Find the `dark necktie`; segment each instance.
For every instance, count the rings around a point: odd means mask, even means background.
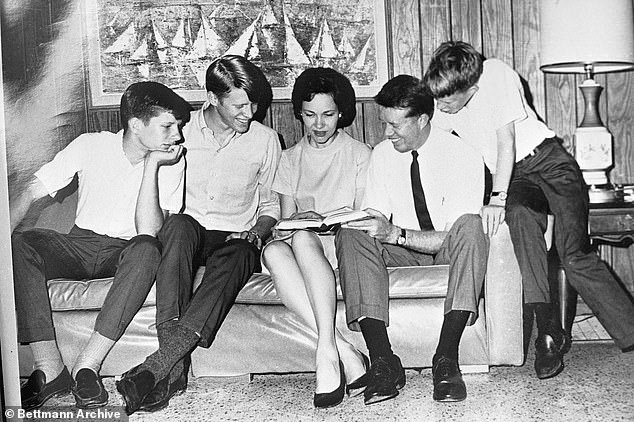
[[[410,169],[410,172],[412,184],[412,188],[414,203],[417,216],[421,230],[434,230],[426,203],[425,197],[421,182],[419,167],[417,159],[418,155],[418,151],[412,151],[413,158]]]

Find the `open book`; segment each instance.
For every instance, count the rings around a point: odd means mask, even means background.
[[[323,218],[312,218],[292,220],[283,220],[279,221],[276,227],[279,230],[287,230],[308,229],[320,232],[331,230],[335,225],[364,219],[371,218],[370,214],[361,210],[354,210],[348,207],[344,207],[324,214]]]

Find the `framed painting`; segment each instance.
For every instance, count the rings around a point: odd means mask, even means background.
[[[261,68],[272,86],[274,99],[289,99],[294,79],[305,69],[311,67],[331,67],[346,75],[352,82],[359,98],[374,96],[388,77],[388,57],[385,0],[162,0],[158,1],[126,0],[88,0],[84,3],[87,68],[92,107],[118,105],[122,91],[132,82],[144,80],[158,81],[174,89],[191,102],[205,101],[205,71],[214,58],[233,53],[246,57]]]

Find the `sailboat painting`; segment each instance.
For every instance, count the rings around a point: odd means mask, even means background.
[[[359,98],[373,96],[387,79],[388,56],[385,23],[385,0],[90,0],[85,1],[88,67],[92,102],[94,106],[118,104],[121,94],[130,83],[143,80],[159,81],[176,90],[187,99],[194,102],[205,100],[205,75],[208,65],[216,58],[230,54],[243,55],[262,69],[271,85],[276,99],[288,99],[295,79],[305,69],[311,67],[331,67],[348,76],[355,86]]]

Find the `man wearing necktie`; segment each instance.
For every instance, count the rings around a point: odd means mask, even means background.
[[[405,374],[399,358],[392,351],[386,328],[389,324],[387,266],[450,265],[449,280],[440,338],[432,364],[434,388],[433,399],[439,401],[458,401],[466,399],[466,389],[458,364],[458,346],[465,327],[477,319],[477,305],[484,281],[489,244],[478,213],[482,205],[484,186],[484,169],[482,160],[471,147],[457,137],[437,129],[430,123],[434,110],[433,100],[419,79],[404,74],[389,80],[374,98],[379,107],[381,120],[384,126],[384,140],[374,148],[369,165],[364,207],[374,218],[345,224],[336,237],[337,254],[349,328],[362,332],[370,354],[371,365],[362,382],[367,384],[364,394],[366,405],[395,397],[405,384]]]

